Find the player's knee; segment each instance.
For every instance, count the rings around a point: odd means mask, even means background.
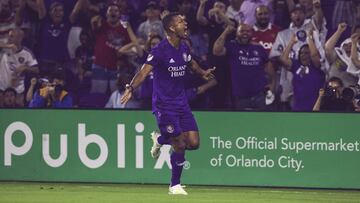
[[[177,141],[174,141],[172,145],[174,149],[175,152],[181,152],[185,151],[186,147],[186,143],[184,141],[180,140],[175,140]]]
[[[191,150],[195,150],[199,149],[200,145],[200,144],[198,140],[192,140],[194,141],[190,141],[187,147],[187,149]]]

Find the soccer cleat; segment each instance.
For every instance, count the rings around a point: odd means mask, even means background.
[[[155,131],[154,130],[151,134],[151,138],[153,142],[153,145],[150,152],[152,157],[152,158],[157,159],[160,155],[160,149],[162,145],[159,144],[157,140],[160,135],[161,134]]]
[[[184,189],[184,187],[179,184],[175,185],[171,187],[169,187],[169,191],[168,194],[173,195],[188,195],[188,194]]]

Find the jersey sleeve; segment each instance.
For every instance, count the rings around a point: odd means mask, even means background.
[[[161,60],[160,54],[158,50],[159,49],[154,48],[156,49],[152,49],[152,50],[148,55],[146,59],[145,64],[146,64],[150,65],[154,67],[158,67],[160,63],[160,58]]]

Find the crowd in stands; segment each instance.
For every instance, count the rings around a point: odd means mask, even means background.
[[[125,106],[119,102],[126,85],[146,60],[153,47],[166,37],[161,21],[162,17],[170,12],[178,12],[187,18],[189,37],[184,40],[191,49],[192,57],[205,69],[216,67],[215,73],[216,79],[205,81],[189,71],[186,75],[186,90],[192,109],[197,110],[285,111],[335,111],[346,112],[359,111],[360,101],[360,1],[354,0],[102,0],[0,0],[0,107],[7,108],[117,108],[150,109],[151,105],[153,74],[149,75],[141,86],[135,93],[135,97]]]

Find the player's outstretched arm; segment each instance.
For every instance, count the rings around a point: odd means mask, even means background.
[[[153,67],[152,66],[148,64],[144,64],[139,72],[137,72],[130,83],[126,85],[124,94],[122,95],[121,100],[120,99],[121,104],[125,104],[132,98],[132,94],[135,89],[140,86],[143,81],[144,81],[146,77],[151,71]]]

